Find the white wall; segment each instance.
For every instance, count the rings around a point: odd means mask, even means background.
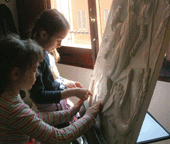
[[[170,132],[170,83],[166,82],[158,81],[157,82],[152,98],[148,111],[155,117],[160,124]],[[167,140],[163,142],[158,142],[155,144],[170,144],[170,140]]]
[[[89,86],[89,85],[91,78],[93,70],[91,69],[82,68],[78,67],[70,66],[61,64],[57,64],[58,69],[61,76],[68,79],[81,82],[81,84],[82,84],[84,88],[88,88]]]
[[[93,70],[84,68],[77,67],[60,64],[57,64],[58,69],[61,76],[70,80],[76,81],[80,82],[83,86],[83,87],[88,89],[89,87],[90,82]],[[75,98],[71,98],[71,101],[74,102],[78,100],[78,99],[74,97]]]
[[[150,105],[148,111],[156,118],[159,123],[163,126],[170,132],[170,83],[159,81],[158,81],[155,88]],[[69,79],[81,82],[84,86],[86,88],[88,88],[90,83],[91,75],[92,77],[93,70],[89,69],[80,68],[72,66],[62,65],[63,64],[58,64],[58,68],[61,76],[62,76]],[[156,144],[170,144],[170,140],[166,140],[166,141],[157,142]]]

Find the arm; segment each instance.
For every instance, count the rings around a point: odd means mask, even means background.
[[[66,88],[83,88],[82,84],[79,82],[74,81],[66,79],[60,76],[60,77],[58,78],[62,80],[64,85],[65,85]]]
[[[37,113],[37,117],[41,119],[46,123],[53,126],[56,125],[68,122],[72,119],[73,115],[73,112],[70,110],[64,110],[60,111],[46,112],[39,112]]]
[[[24,133],[25,134],[29,135],[39,141],[53,144],[54,143],[68,143],[72,141],[87,131],[95,122],[95,120],[93,116],[89,113],[85,114],[83,117],[73,124],[65,128],[61,129],[59,129],[52,127],[44,122],[43,120],[39,119],[33,111],[28,108],[30,107],[28,107],[22,103],[15,105],[11,108],[10,112],[9,125],[13,129],[15,129],[15,131]],[[52,113],[54,112],[48,114],[53,115],[55,115],[56,119],[57,117],[57,113]],[[17,115],[16,113],[13,113],[17,111]]]
[[[33,101],[34,102],[39,104],[52,103],[60,103],[58,102],[62,99],[65,99],[70,97],[75,96],[83,100],[86,100],[89,96],[90,94],[92,97],[92,93],[89,90],[80,88],[75,88],[62,90],[58,90],[60,84],[55,81],[54,80],[50,70],[49,71],[48,65],[44,62],[40,64],[39,69],[39,75],[37,78],[35,83],[32,88],[30,92],[30,97]]]
[[[41,119],[48,124],[52,125],[52,126],[68,122],[72,119],[73,116],[77,114],[77,113],[80,109],[80,108],[83,104],[84,102],[81,100],[79,100],[72,108],[71,110],[53,111],[55,112],[39,112],[37,113],[37,117]]]
[[[61,99],[65,99],[72,96],[75,96],[83,100],[87,100],[90,94],[91,97],[93,95],[92,92],[86,89],[82,88],[73,88],[71,89],[66,89],[62,91],[61,92]]]

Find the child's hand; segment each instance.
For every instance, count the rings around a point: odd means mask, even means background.
[[[94,105],[89,108],[88,109],[85,114],[90,114],[94,116],[95,118],[97,116],[100,110],[101,102],[99,100],[98,102],[94,104]]]
[[[80,82],[70,81],[71,80],[66,80],[65,79],[64,84],[67,88],[83,88],[83,87]]]
[[[61,100],[64,99],[74,96],[75,96],[80,99],[84,101],[88,99],[89,95],[92,96],[93,95],[92,92],[86,89],[82,88],[72,88],[70,89],[66,89],[62,91],[61,92]]]
[[[79,112],[81,106],[83,105],[84,101],[82,100],[80,100],[72,107],[73,115],[74,115],[78,114],[76,113]]]
[[[76,88],[75,82],[74,84],[72,81],[70,81],[64,84],[66,88]]]
[[[84,101],[88,99],[88,97],[93,95],[94,94],[90,91],[86,89],[82,88],[77,88],[76,91],[76,97],[77,97],[83,100]]]
[[[77,88],[83,88],[82,84],[79,82],[74,82]]]

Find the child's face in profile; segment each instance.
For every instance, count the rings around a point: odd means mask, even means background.
[[[67,36],[68,32],[68,30],[64,30],[60,32],[53,36],[49,38],[48,38],[44,45],[45,50],[49,52],[51,52],[55,49],[61,47],[61,43],[63,39]]]
[[[20,80],[19,84],[20,82],[20,89],[23,90],[30,90],[34,84],[36,80],[36,77],[39,75],[38,70],[39,62],[35,63],[37,64],[33,64],[31,68],[29,69],[21,76]]]

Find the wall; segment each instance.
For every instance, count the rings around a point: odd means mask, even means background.
[[[158,81],[155,88],[150,105],[148,111],[156,118],[158,122],[170,132],[170,83],[159,81]],[[92,77],[93,70],[89,69],[80,68],[76,67],[59,64],[58,63],[58,68],[61,76],[69,79],[81,82],[85,88],[88,88],[90,83],[91,75]],[[170,140],[165,140],[167,141],[163,141],[155,143],[156,144],[166,144],[170,143]],[[73,103],[74,101],[76,99],[73,99]]]
[[[166,82],[158,81],[155,88],[150,105],[148,111],[157,119],[160,124],[170,132],[170,83]],[[155,143],[158,144],[169,144],[170,142],[170,140],[168,140],[164,142]]]
[[[89,87],[90,82],[93,70],[84,68],[77,67],[71,66],[60,64],[57,65],[60,75],[61,75],[61,76],[70,80],[72,80],[80,82],[83,86],[83,87],[88,89]],[[78,99],[76,98],[75,98],[70,99],[74,102]]]

